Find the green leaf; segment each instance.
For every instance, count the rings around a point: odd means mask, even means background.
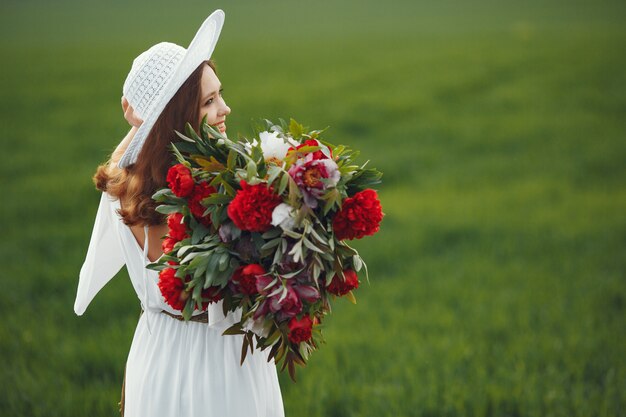
[[[297,139],[301,137],[302,137],[305,132],[305,130],[304,126],[300,124],[295,120],[292,117],[290,120],[289,127],[289,131],[292,136]]]
[[[283,170],[279,167],[275,165],[271,165],[268,170],[268,177],[267,181],[268,187],[269,187]],[[289,174],[284,174],[287,175]]]
[[[304,267],[297,270],[289,273],[283,274],[281,274],[282,277],[288,279],[294,277],[302,272],[306,267]]]
[[[262,234],[262,238],[265,239],[272,239],[276,237],[281,236],[282,232],[282,229],[278,227],[274,227]]]
[[[162,197],[169,197],[173,196],[173,195],[172,191],[168,188],[162,188],[153,194],[151,198],[156,201],[162,201],[166,199]]]
[[[245,331],[242,330],[240,323],[235,323],[230,327],[225,330],[222,334],[223,335],[232,335],[245,334]]]
[[[346,294],[346,298],[352,302],[353,304],[357,304],[356,299],[352,291],[351,291]]]
[[[319,253],[323,253],[325,252],[314,245],[314,244],[307,239],[305,238],[303,238],[303,242],[305,246],[311,250],[312,250]]]
[[[353,255],[353,264],[355,272],[359,272],[363,265],[362,259],[357,255]]]
[[[195,259],[199,259],[201,260],[208,257],[210,253],[206,252],[193,252],[188,254],[185,258],[181,260],[180,264],[184,264],[190,263],[190,265],[191,266],[197,266],[200,261]],[[191,263],[189,262],[192,262],[195,261],[195,263]]]
[[[202,200],[202,204],[206,205],[215,204],[227,204],[231,202],[232,201],[232,197],[227,195],[216,193],[212,193],[209,197],[205,198]]]
[[[270,249],[280,244],[282,238],[278,237],[267,242],[262,246],[261,245],[261,250],[265,250]]]
[[[201,300],[201,298],[202,286],[198,285],[195,285],[193,288],[192,296],[195,301]]]
[[[248,338],[244,337],[242,347],[241,356],[240,365],[243,365],[244,362],[246,357],[248,348],[249,346],[249,342]]]
[[[313,236],[319,243],[326,244],[327,240],[322,238],[316,231],[315,228],[311,228],[310,231]]]
[[[293,257],[293,261],[296,262],[303,258],[302,247],[302,240],[300,240],[294,245],[292,249],[288,254],[292,255]]]
[[[236,194],[236,192],[234,188],[225,180],[223,182],[222,180],[222,185],[224,188],[224,190],[229,196],[234,197]]]
[[[281,195],[283,194],[289,182],[289,180],[291,176],[287,174],[286,174],[282,176],[279,185],[278,194]]]
[[[291,176],[292,175],[284,175],[289,178],[288,179],[289,189],[289,193],[288,197],[289,203],[292,207],[297,207],[298,199],[301,195],[301,193],[295,181]]]
[[[292,238],[296,239],[300,239],[302,236],[302,234],[300,234],[291,230],[284,230],[283,233],[285,235]]]
[[[185,132],[187,136],[188,137],[192,139],[196,142],[202,142],[201,138],[198,135],[193,127],[190,123],[186,123],[185,126]]]
[[[187,136],[181,133],[176,130],[174,130],[175,134],[181,139],[187,142],[195,143],[195,141]]]
[[[192,315],[194,310],[195,304],[192,298],[190,297],[187,301],[184,308],[182,312],[183,318],[187,321],[190,319]]]
[[[205,289],[216,284],[213,283],[215,283],[217,276],[217,271],[208,267],[207,267],[205,275],[205,282],[203,286]]]
[[[178,206],[164,205],[160,205],[156,207],[155,211],[156,211],[163,214],[169,214],[179,212],[181,212],[181,208]]]
[[[256,163],[260,163],[263,159],[263,154],[262,149],[260,145],[256,145],[258,146],[253,146],[251,149],[251,156],[252,160]]]
[[[237,154],[235,150],[231,149],[230,150],[228,154],[227,164],[227,168],[232,171],[234,169],[236,162]]]
[[[226,271],[229,265],[230,261],[230,257],[228,253],[224,253],[220,256],[218,266],[219,271],[223,272]]]
[[[172,151],[175,155],[177,159],[180,163],[182,163],[187,166],[190,166],[189,162],[187,162],[174,143],[170,143],[170,147]]]
[[[246,171],[248,180],[252,179],[253,178],[257,175],[257,166],[255,162],[251,160],[247,163],[246,167]]]
[[[280,329],[276,328],[275,329],[275,330],[269,335],[264,344],[268,346],[274,345],[278,340],[281,335],[281,333]]]
[[[210,230],[199,223],[195,229],[193,231],[191,243],[194,245],[200,242],[210,231]]]

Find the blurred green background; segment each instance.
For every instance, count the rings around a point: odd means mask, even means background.
[[[140,307],[124,270],[100,293],[82,318],[72,313],[78,275],[88,244],[99,197],[89,178],[128,130],[120,105],[121,88],[133,58],[153,44],[165,40],[187,46],[202,20],[217,7],[226,10],[226,23],[214,56],[230,107],[229,132],[249,133],[251,118],[293,116],[312,129],[331,126],[326,139],[361,149],[363,158],[385,173],[379,192],[386,215],[379,234],[355,243],[370,267],[371,286],[362,281],[357,306],[339,299],[325,330],[327,343],[298,374],[298,384],[280,374],[286,416],[619,416],[626,410],[626,25],[626,3],[619,1],[327,1],[144,1],[3,1],[0,7],[0,76],[2,254],[0,348],[0,416],[116,416],[124,367]]]

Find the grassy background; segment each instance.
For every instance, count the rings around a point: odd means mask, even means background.
[[[89,177],[128,130],[120,108],[121,87],[133,58],[154,43],[167,40],[186,46],[204,17],[217,6],[226,10],[227,20],[215,54],[228,103],[233,108],[228,131],[247,133],[252,117],[295,117],[311,127],[331,126],[327,140],[354,146],[386,175],[379,191],[386,215],[379,235],[355,243],[370,266],[371,284],[359,288],[357,306],[340,299],[325,331],[327,343],[312,359],[295,384],[280,375],[286,416],[619,416],[626,410],[626,135],[625,6],[624,2],[541,1],[515,2],[408,1],[224,2],[187,1],[175,6],[171,2],[5,1],[0,5],[0,106],[2,258],[0,302],[0,357],[5,359],[0,376],[0,416],[115,416],[124,367],[140,306],[124,271],[101,292],[81,319],[72,310],[79,270],[86,252],[98,199]]]

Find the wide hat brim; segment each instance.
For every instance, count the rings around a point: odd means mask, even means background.
[[[201,25],[191,42],[173,75],[163,89],[163,93],[150,113],[144,116],[144,121],[140,126],[117,164],[120,169],[135,163],[148,135],[165,107],[194,70],[203,62],[210,59],[220,35],[224,23],[225,15],[223,11],[219,9],[211,14]]]

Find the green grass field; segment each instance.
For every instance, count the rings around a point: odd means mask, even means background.
[[[251,118],[293,116],[312,128],[331,126],[326,139],[361,149],[363,158],[385,173],[379,191],[386,215],[379,235],[355,243],[370,267],[371,286],[364,282],[357,292],[357,306],[338,299],[324,331],[327,343],[298,374],[298,384],[280,375],[287,417],[406,416],[626,416],[626,53],[626,5],[622,2],[475,2],[351,1],[333,2],[186,2],[178,6],[162,2],[4,2],[0,7],[0,111],[2,152],[0,217],[3,231],[0,306],[0,355],[5,361],[0,372],[0,416],[116,416],[125,362],[140,308],[124,269],[96,298],[82,318],[72,313],[78,275],[87,248],[99,196],[89,178],[128,130],[120,108],[121,87],[133,58],[156,42],[167,40],[186,46],[206,14],[220,6],[228,15],[215,55],[231,113],[228,132],[248,133]]]

